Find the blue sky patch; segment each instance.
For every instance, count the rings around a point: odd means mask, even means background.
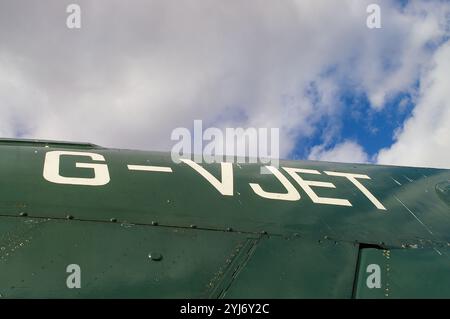
[[[297,142],[293,152],[289,156],[289,158],[296,159],[306,159],[313,146],[320,145],[326,143],[328,149],[332,149],[335,145],[347,140],[353,141],[361,145],[370,158],[377,154],[381,149],[391,146],[394,142],[395,131],[403,126],[405,120],[409,118],[414,107],[413,99],[410,93],[400,93],[392,97],[388,98],[382,110],[376,110],[372,108],[366,94],[356,91],[346,90],[340,94],[341,109],[340,113],[330,117],[324,117],[317,124],[313,136],[306,138],[300,138]],[[329,136],[330,131],[333,134],[330,140]]]

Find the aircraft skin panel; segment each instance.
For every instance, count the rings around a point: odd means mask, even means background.
[[[270,167],[267,174],[261,174],[261,164],[197,164],[186,161],[174,164],[169,153],[108,149],[89,144],[0,141],[0,234],[1,274],[8,273],[0,281],[0,294],[8,296],[116,297],[199,297],[222,298],[254,295],[276,297],[364,297],[357,278],[367,247],[381,251],[388,249],[410,251],[412,246],[437,256],[450,244],[450,170],[439,169],[302,161],[280,161],[279,167]],[[168,245],[163,253],[185,259],[183,278],[171,267],[163,268],[168,271],[158,276],[147,269],[148,253],[154,243]],[[65,265],[80,257],[89,267],[84,280],[92,289],[67,291]],[[40,279],[28,277],[42,267],[58,272],[60,277],[52,287],[43,284],[54,277],[45,275]],[[317,281],[317,289],[310,288],[308,278],[316,278],[312,271],[324,271],[323,281]],[[113,280],[121,269],[129,269],[123,282]],[[33,236],[31,244],[22,242],[28,234]],[[265,264],[261,264],[266,254],[274,257]],[[163,258],[161,262],[149,263],[161,265],[174,260]],[[274,271],[278,277],[266,277],[269,270]],[[155,277],[159,280],[168,284],[157,286]],[[268,280],[257,282],[254,275]],[[124,257],[124,253],[131,254],[130,260]],[[22,279],[30,285],[21,284]]]
[[[62,149],[49,147],[16,147],[0,145],[0,176],[0,208],[3,215],[16,216],[21,213],[37,217],[66,218],[69,214],[76,219],[108,221],[112,218],[137,223],[150,224],[153,220],[165,225],[188,227],[193,224],[201,228],[222,230],[230,227],[237,230],[249,232],[265,231],[285,236],[299,232],[318,232],[345,240],[357,240],[377,243],[381,241],[397,244],[414,237],[435,241],[449,241],[450,207],[436,192],[435,185],[450,178],[449,170],[388,167],[369,165],[345,164],[293,161],[281,162],[280,166],[317,170],[321,175],[302,174],[303,179],[334,184],[335,188],[314,187],[314,192],[321,197],[347,199],[353,206],[342,206],[313,203],[311,199],[285,171],[284,175],[297,190],[301,198],[294,201],[267,199],[256,194],[248,184],[259,184],[262,189],[268,192],[285,193],[283,185],[271,174],[260,175],[260,165],[252,164],[233,165],[233,196],[224,196],[207,180],[185,163],[173,164],[169,154],[129,151],[95,149],[81,150],[103,156],[106,161],[94,161],[84,156],[62,156],[59,169],[61,175],[87,179],[93,176],[93,169],[76,167],[76,163],[107,165],[110,179],[106,185],[98,186],[61,184],[50,182],[43,177],[43,171],[46,153]],[[334,171],[368,175],[370,180],[360,179],[361,183],[385,206],[386,210],[377,209],[367,197],[345,178],[326,175],[324,171]],[[126,165],[147,165],[171,167],[173,172],[150,172],[129,170]],[[201,164],[205,169],[220,180],[220,164]],[[397,185],[393,179],[403,184]]]
[[[269,298],[277,291],[276,298],[347,298],[351,297],[357,257],[357,244],[324,240],[314,240],[297,237],[287,238],[262,234],[257,235],[241,233],[142,225],[36,218],[0,217],[1,224],[9,226],[9,231],[3,232],[0,241],[0,273],[9,275],[2,277],[0,295],[4,298]],[[66,269],[74,264],[80,266],[82,277],[79,289],[69,289],[67,285],[69,274]]]
[[[0,223],[11,227],[8,232],[3,232],[0,238],[0,295],[4,298],[200,298],[208,298],[221,275],[229,265],[227,261],[246,243],[248,235],[244,234],[153,226],[144,226],[119,223],[112,223],[8,217],[0,217]],[[67,281],[71,272],[67,272],[67,267],[74,264],[81,268],[81,285],[79,289],[68,288]]]
[[[271,238],[262,238],[244,267],[237,275],[235,279],[221,295],[225,298],[337,298],[351,298],[358,251],[358,245],[354,243],[338,242],[327,240],[315,240],[296,237],[290,238],[273,237]]]
[[[363,249],[360,256],[359,273],[355,297],[367,299],[382,298],[450,298],[450,274],[449,270],[450,264],[450,250],[448,246],[419,249],[414,246],[409,249],[372,249],[374,248]],[[373,274],[374,270],[370,268],[373,265],[380,265],[380,274],[379,289],[373,286],[377,284],[375,278],[368,277],[368,274]]]

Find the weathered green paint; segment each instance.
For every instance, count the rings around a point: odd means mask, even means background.
[[[426,249],[393,249],[389,250],[367,249],[362,249],[360,257],[359,271],[356,294],[356,298],[450,298],[450,251],[449,247],[437,247]],[[370,274],[367,270],[367,266],[371,264],[375,264],[380,266],[381,274],[381,289],[369,288],[367,284],[367,278]]]
[[[233,164],[234,196],[223,196],[203,177],[185,163],[175,164],[167,153],[107,149],[89,144],[19,141],[0,141],[0,246],[5,247],[33,236],[31,243],[0,260],[0,294],[11,297],[107,297],[245,297],[352,297],[351,272],[356,285],[357,248],[352,243],[374,244],[407,252],[414,248],[438,255],[435,250],[447,246],[450,241],[450,206],[448,198],[450,170],[304,161],[281,161],[280,166],[319,170],[321,175],[302,174],[303,179],[333,183],[337,188],[313,188],[319,196],[349,199],[351,207],[313,203],[304,191],[287,173],[280,169],[302,196],[298,201],[271,200],[259,197],[248,184],[258,182],[265,191],[286,192],[274,175],[260,175],[260,164]],[[43,176],[45,154],[53,149],[96,153],[105,157],[111,181],[103,186],[64,185],[48,182]],[[369,175],[371,180],[359,180],[388,210],[379,210],[346,178],[324,175],[325,170]],[[75,167],[76,162],[95,163],[83,156],[61,156],[60,175],[75,177],[93,177],[92,169]],[[88,269],[82,268],[86,288],[70,290],[65,286],[65,264],[84,263]],[[146,165],[171,167],[173,173],[129,171],[126,165]],[[200,164],[207,170],[220,179],[220,164]],[[163,255],[162,261],[151,261],[147,256],[152,249]],[[40,278],[32,278],[32,269],[47,267]],[[280,277],[268,276],[269,269],[275,271]],[[22,280],[26,281],[28,289],[19,289]],[[323,276],[313,274],[314,270],[328,274]],[[180,259],[176,262],[170,258],[171,254]],[[249,258],[244,251],[253,249]],[[237,275],[233,277],[234,267],[238,267]],[[266,254],[274,257],[269,260],[263,258]],[[129,229],[121,224],[133,224]],[[419,264],[425,267],[426,258]],[[123,258],[126,252],[131,258]]]
[[[339,243],[327,240],[313,241],[297,238],[275,238],[263,238],[255,248],[240,270],[233,282],[222,295],[227,298],[350,298],[352,294],[352,288],[356,266],[358,247],[352,243]]]
[[[219,232],[113,223],[109,224],[94,222],[3,217],[0,224],[8,226],[9,230],[0,236],[0,267],[1,279],[0,294],[4,297],[73,298],[77,297],[96,298],[205,298],[210,296],[215,278],[221,276],[217,273],[228,267],[226,261],[236,248],[245,243],[248,237],[244,234]],[[67,289],[66,278],[70,275],[66,271],[66,267],[71,264],[78,264],[81,268],[81,289]],[[153,260],[148,256],[152,253],[160,255],[160,260]]]

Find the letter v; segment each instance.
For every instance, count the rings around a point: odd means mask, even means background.
[[[195,170],[214,186],[222,195],[233,196],[233,170],[232,163],[221,163],[221,171],[222,181],[220,181],[216,178],[210,173],[202,167],[193,161],[188,159],[179,159],[183,162],[188,165]]]

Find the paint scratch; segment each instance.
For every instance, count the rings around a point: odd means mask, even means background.
[[[402,184],[395,179],[391,177],[391,178],[394,182],[400,186],[402,186]]]
[[[405,207],[412,216],[422,225],[423,225],[426,230],[432,235],[433,235],[433,232],[418,218],[404,203],[398,198],[394,195],[394,198]]]
[[[405,175],[402,176],[410,182],[413,182],[413,180]]]
[[[433,248],[438,254],[442,256],[442,253],[438,250],[439,249]]]

